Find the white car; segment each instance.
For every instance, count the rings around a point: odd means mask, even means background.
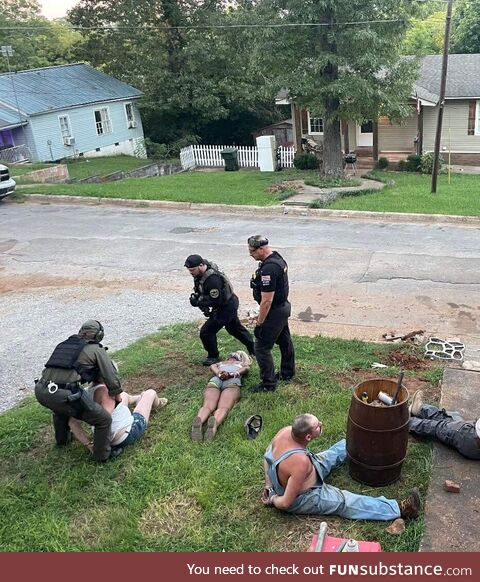
[[[10,179],[10,173],[8,167],[4,166],[5,165],[0,164],[0,201],[7,196],[13,194],[15,189],[16,183],[11,177]]]

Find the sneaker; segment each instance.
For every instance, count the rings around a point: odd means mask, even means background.
[[[191,437],[192,441],[197,442],[203,442],[203,424],[200,417],[196,416],[192,424],[191,433]]]
[[[205,433],[204,440],[206,442],[210,442],[214,439],[217,429],[217,422],[215,417],[211,415],[208,419],[207,424],[207,429]]]
[[[158,397],[158,395],[157,395],[152,405],[152,410],[158,410],[156,409],[161,408],[165,407],[168,403],[168,399],[163,397]]]
[[[423,391],[421,390],[417,390],[413,395],[411,399],[411,402],[409,407],[409,411],[411,416],[418,416],[423,405]]]
[[[268,392],[272,392],[276,390],[276,386],[266,386],[262,383],[252,385],[249,390],[253,393]]]
[[[411,519],[415,519],[418,517],[421,507],[419,492],[418,488],[414,487],[409,496],[403,500],[399,502],[400,513],[402,518],[405,520]]]
[[[208,356],[202,363],[203,366],[209,366],[218,362],[219,361],[219,357],[212,357]]]

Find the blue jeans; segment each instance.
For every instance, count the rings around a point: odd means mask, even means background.
[[[124,446],[132,444],[141,438],[141,437],[145,432],[147,428],[147,422],[145,418],[142,414],[137,412],[133,412],[133,416],[134,420],[129,433],[127,437],[119,446],[124,447]]]
[[[389,521],[400,517],[399,505],[396,500],[388,499],[383,496],[375,497],[352,493],[324,483],[324,479],[328,476],[332,469],[345,461],[346,455],[345,440],[341,440],[324,452],[311,455],[311,460],[315,467],[318,477],[318,485],[307,490],[299,495],[287,510],[292,513],[303,514],[337,515],[349,519],[356,519]]]

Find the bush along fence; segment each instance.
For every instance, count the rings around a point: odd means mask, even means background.
[[[181,149],[180,154],[180,158],[183,169],[193,169],[197,167],[223,167],[225,164],[221,154],[224,149],[236,148],[238,163],[240,167],[247,167],[254,168],[259,167],[258,158],[258,148],[254,146],[212,146],[192,145]],[[277,157],[280,167],[293,167],[294,148],[280,146],[277,150]]]

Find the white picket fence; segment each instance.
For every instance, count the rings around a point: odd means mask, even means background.
[[[180,154],[180,158],[183,169],[192,169],[196,167],[222,167],[225,165],[221,153],[225,149],[233,147],[237,150],[237,158],[240,167],[258,167],[258,149],[254,146],[213,146],[193,145],[181,149]],[[277,149],[280,155],[279,160],[281,167],[293,167],[293,163],[294,151],[293,147],[281,147]]]

